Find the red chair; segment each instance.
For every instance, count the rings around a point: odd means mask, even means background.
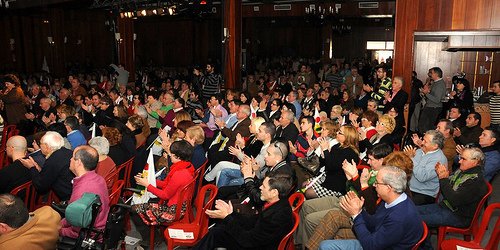
[[[426,239],[428,235],[428,228],[425,222],[423,221],[422,220],[423,228],[423,234],[421,238],[415,245],[412,249],[413,250],[418,250],[420,246]]]
[[[125,181],[123,180],[119,180],[115,182],[113,186],[112,191],[109,196],[109,200],[110,204],[108,205],[112,206],[117,204],[122,190],[124,186]]]
[[[24,199],[23,200],[25,205],[28,209],[29,211],[33,211],[34,209],[34,188],[32,185],[32,180],[13,189],[10,193],[11,194],[19,197]]]
[[[190,247],[195,245],[199,240],[203,238],[208,231],[208,227],[209,219],[205,212],[206,210],[211,208],[214,202],[215,198],[217,194],[217,187],[211,183],[207,185],[203,186],[197,196],[195,205],[196,209],[196,217],[193,222],[189,223],[175,223],[170,226],[164,231],[164,235],[167,242],[168,250],[172,250],[176,246],[186,246]],[[182,230],[185,232],[192,232],[194,237],[191,239],[179,239],[171,238],[168,229],[173,229]]]
[[[294,240],[293,239],[293,235],[297,228],[300,221],[300,217],[299,217],[298,213],[293,212],[294,221],[295,223],[291,231],[283,238],[278,247],[278,250],[295,250]]]
[[[197,175],[196,193],[199,193],[202,187],[203,179],[206,169],[207,163],[208,165],[208,160],[207,160],[196,170],[195,175],[196,177]]]
[[[479,249],[494,250],[498,249],[500,238],[500,216],[497,220],[493,229],[493,231],[487,244],[486,247],[482,247],[481,244],[488,226],[489,226],[492,215],[496,210],[500,210],[500,203],[493,203],[487,207],[483,215],[482,221],[480,225],[479,230],[473,236],[473,241],[466,241],[455,239],[444,240],[441,245],[441,249],[446,250],[455,250],[459,246],[474,249]]]
[[[303,205],[305,198],[303,194],[299,192],[297,192],[290,195],[290,197],[288,199],[293,212],[295,213],[299,213],[300,210],[302,205]]]
[[[478,204],[473,218],[469,227],[465,228],[460,228],[448,226],[440,226],[438,230],[438,246],[440,246],[445,239],[447,233],[451,233],[462,234],[466,241],[470,241],[471,235],[476,234],[479,228],[478,221],[479,216],[482,210],[487,199],[492,192],[492,186],[490,183],[486,182],[488,190],[485,195]]]
[[[118,178],[120,178],[125,181],[125,187],[129,188],[130,186],[130,177],[134,159],[135,159],[135,156],[123,163],[117,167],[117,174]]]
[[[176,213],[172,223],[159,225],[158,226],[162,227],[166,227],[170,225],[175,222],[186,223],[192,222],[189,219],[192,212],[192,197],[194,190],[197,178],[193,178],[187,185],[182,188],[178,195],[179,199],[178,198]],[[150,227],[150,249],[152,250],[154,249],[155,227],[158,225],[152,225],[147,221],[143,220],[144,223]],[[184,214],[181,214],[182,207],[184,202],[186,202],[186,210]],[[164,202],[163,200],[159,203]]]

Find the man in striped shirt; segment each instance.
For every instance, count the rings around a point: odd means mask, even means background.
[[[492,85],[492,92],[493,92],[490,97],[489,103],[490,113],[491,119],[490,128],[495,129],[500,132],[500,80],[496,80]]]
[[[215,68],[213,64],[208,63],[206,66],[206,75],[202,76],[199,75],[201,75],[200,71],[196,70],[194,72],[196,76],[200,76],[200,81],[202,84],[202,96],[204,101],[205,101],[209,100],[211,95],[215,94],[220,93],[222,88],[223,88],[223,79],[221,75],[219,74],[215,74]]]

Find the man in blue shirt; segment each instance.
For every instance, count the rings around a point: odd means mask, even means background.
[[[418,215],[415,205],[404,192],[406,188],[407,181],[405,172],[397,167],[389,166],[385,166],[378,172],[374,186],[378,195],[383,201],[378,207],[374,215],[370,215],[366,211],[362,210],[364,199],[358,197],[355,193],[351,191],[340,199],[340,207],[346,211],[351,217],[353,221],[353,230],[357,236],[357,240],[326,240],[321,243],[319,249],[322,250],[330,250],[337,249],[341,250],[352,249],[366,250],[373,249],[411,249],[419,240],[423,233],[423,228],[422,221]]]
[[[78,119],[74,116],[70,116],[65,119],[64,124],[67,130],[67,138],[70,144],[71,144],[71,148],[74,149],[79,146],[81,145],[85,145],[88,143],[87,142],[83,134],[78,130],[79,128],[79,124]]]

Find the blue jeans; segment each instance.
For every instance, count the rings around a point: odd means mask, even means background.
[[[228,168],[221,170],[219,178],[217,182],[217,186],[219,187],[228,186],[238,186],[243,184],[244,180],[240,169],[233,169]]]
[[[455,215],[452,211],[447,208],[442,207],[438,204],[426,204],[428,205],[417,206],[418,213],[422,219],[427,225],[430,228],[437,228],[440,226],[465,227],[470,226],[464,222],[461,218]],[[422,243],[421,249],[433,249],[430,239],[430,233],[426,240]]]
[[[418,213],[422,219],[427,225],[428,227],[435,228],[441,226],[466,227],[469,226],[461,218],[455,215],[452,211],[437,204],[429,204],[427,205],[417,206]]]
[[[326,240],[322,241],[319,247],[320,250],[361,250],[363,249],[359,241],[357,240]]]

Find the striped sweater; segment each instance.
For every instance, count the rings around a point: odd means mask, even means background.
[[[500,125],[500,95],[491,95],[489,102],[490,113],[491,119],[491,124]]]

